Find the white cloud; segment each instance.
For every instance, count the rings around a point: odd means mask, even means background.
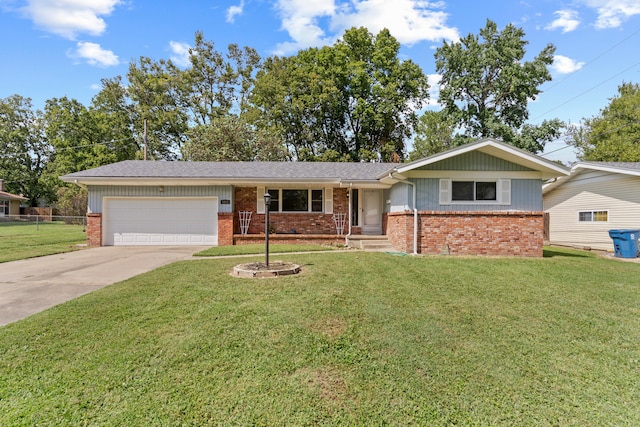
[[[119,58],[112,51],[103,49],[99,44],[88,42],[78,42],[76,51],[69,56],[84,59],[91,65],[95,65],[104,67],[111,66],[119,65]]]
[[[550,67],[560,74],[567,74],[572,73],[579,70],[584,66],[585,62],[578,62],[568,57],[561,55],[555,55],[553,64]]]
[[[635,15],[640,15],[640,2],[637,0],[583,0],[584,4],[591,8],[596,9],[598,16],[595,27],[599,29],[614,28],[619,27],[628,18]]]
[[[227,10],[226,22],[232,23],[235,21],[235,17],[242,14],[243,13],[244,5],[244,0],[241,0],[240,4],[236,6],[230,6]]]
[[[122,0],[27,0],[27,4],[22,10],[36,25],[50,32],[69,39],[75,39],[78,34],[100,35],[106,30],[106,24],[102,17],[110,15],[117,5],[121,4]]]
[[[457,29],[446,25],[448,14],[443,11],[444,3],[419,0],[320,0],[313,1],[304,0],[278,0],[277,6],[282,22],[282,28],[288,32],[292,41],[278,45],[278,54],[291,53],[299,49],[331,43],[348,28],[365,26],[374,34],[387,27],[393,36],[397,38],[400,43],[411,44],[426,40],[429,41],[456,40],[460,37]],[[331,31],[328,35],[323,27]]]
[[[561,29],[563,34],[575,30],[579,26],[580,22],[578,18],[578,12],[571,10],[559,10],[553,13],[558,16],[554,21],[545,28],[549,30]]]
[[[401,43],[410,45],[425,40],[429,41],[456,40],[460,38],[456,28],[445,26],[448,14],[443,11],[444,6],[443,2],[433,2],[414,0],[397,0],[393,1],[377,0],[354,0],[349,7],[343,7],[340,14],[333,19],[333,27],[342,30],[355,26],[366,26],[371,32],[376,33],[384,28],[388,28],[393,36]]]
[[[172,41],[170,41],[169,44],[172,54],[170,58],[175,64],[183,67],[187,67],[191,64],[190,59],[190,55],[189,51],[191,47],[187,43]]]
[[[336,8],[333,0],[317,0],[313,1],[305,0],[278,0],[276,7],[282,20],[282,28],[288,32],[293,41],[282,43],[277,46],[276,53],[281,54],[290,53],[303,48],[322,45],[331,42],[334,38],[327,37],[318,24],[318,20],[321,18],[334,15]]]

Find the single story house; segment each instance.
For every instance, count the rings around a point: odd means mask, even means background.
[[[572,166],[570,175],[560,178],[543,186],[544,211],[549,214],[548,241],[552,244],[613,251],[613,242],[608,233],[609,229],[640,229],[640,163],[632,162],[578,162]]]
[[[357,235],[385,235],[397,251],[418,254],[454,254],[542,256],[543,238],[542,181],[568,174],[568,168],[496,140],[486,139],[409,163],[216,162],[125,161],[62,176],[63,181],[75,183],[88,189],[88,243],[92,245],[182,244],[213,245],[231,245],[263,241],[265,225],[265,192],[272,196],[269,205],[271,232],[270,241],[323,242],[329,241],[347,243]]]
[[[9,193],[4,190],[4,181],[0,178],[0,217],[11,216],[20,216],[20,204],[23,202],[28,200],[28,198],[22,196]]]

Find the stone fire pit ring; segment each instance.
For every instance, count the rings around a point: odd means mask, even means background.
[[[270,261],[268,268],[264,262],[257,262],[241,264],[234,267],[231,274],[236,277],[247,278],[268,278],[293,275],[301,272],[301,267],[298,265],[293,263],[280,261]]]

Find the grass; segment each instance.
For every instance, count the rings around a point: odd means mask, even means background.
[[[265,248],[264,244],[248,244],[246,245],[222,246],[209,248],[209,249],[193,254],[196,256],[226,256],[241,255],[264,254]],[[311,252],[318,251],[329,251],[339,248],[335,246],[312,244],[269,244],[269,253]]]
[[[239,260],[213,259],[179,262],[100,290],[0,329],[0,425],[185,425],[338,425],[529,426],[640,425],[640,265],[593,257],[578,251],[553,249],[542,259],[395,257],[378,253],[324,253],[283,257],[305,266],[299,276],[258,280],[233,278],[227,273]]]
[[[0,262],[4,262],[72,251],[79,249],[77,245],[86,242],[86,235],[84,225],[71,225],[60,222],[41,222],[37,224],[33,222],[0,222]]]

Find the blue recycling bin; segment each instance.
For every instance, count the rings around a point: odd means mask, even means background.
[[[636,258],[638,255],[638,238],[640,235],[640,229],[627,229],[625,230],[609,230],[609,234],[613,241],[614,247],[614,252],[616,257],[627,258]]]

